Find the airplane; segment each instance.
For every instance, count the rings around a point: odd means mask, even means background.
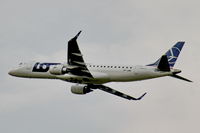
[[[77,39],[80,35],[81,31],[74,37],[68,41],[68,45],[67,62],[65,63],[50,63],[42,62],[20,63],[17,68],[10,71],[8,73],[13,76],[25,78],[30,78],[53,79],[57,79],[69,82],[75,83],[76,84],[71,86],[71,92],[75,94],[79,94],[81,95],[89,93],[97,89],[101,90],[128,100],[140,100],[147,94],[145,93],[137,98],[128,95],[116,90],[104,85],[105,83],[112,82],[127,82],[143,80],[162,77],[166,76],[170,76],[179,79],[190,82],[193,82],[190,80],[176,74],[181,73],[181,70],[173,68],[185,42],[182,41],[178,42],[154,63],[143,66],[136,66],[114,65],[103,65],[89,64],[84,62],[83,56],[78,46]]]

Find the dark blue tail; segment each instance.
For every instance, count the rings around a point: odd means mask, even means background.
[[[170,68],[173,68],[180,53],[185,42],[177,42],[172,48],[168,50],[165,54],[167,56],[168,60],[168,61]],[[147,65],[148,66],[158,66],[159,63],[161,58],[159,58],[155,63]]]

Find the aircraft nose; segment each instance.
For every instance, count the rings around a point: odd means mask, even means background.
[[[7,73],[10,74],[8,75],[15,76],[15,72],[16,74],[15,70],[11,70]]]

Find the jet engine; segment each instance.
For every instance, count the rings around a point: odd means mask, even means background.
[[[57,65],[53,66],[52,68],[50,68],[49,72],[54,75],[62,75],[66,73],[67,73],[67,68],[62,65]]]
[[[71,87],[71,92],[75,94],[80,94],[80,95],[88,93],[94,90],[91,90],[88,86],[80,85],[74,85],[72,86]]]

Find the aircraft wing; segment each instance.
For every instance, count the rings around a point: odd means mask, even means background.
[[[77,35],[68,42],[68,64],[72,67],[69,67],[69,69],[70,73],[75,75],[82,76],[93,77],[89,71],[84,61],[83,56],[80,51],[78,46],[77,41],[76,41],[81,32],[81,30]]]
[[[141,96],[139,98],[135,98],[133,97],[118,91],[106,86],[102,85],[91,85],[91,88],[98,89],[100,89],[101,90],[109,93],[123,98],[130,100],[140,100],[147,94],[145,93]]]

